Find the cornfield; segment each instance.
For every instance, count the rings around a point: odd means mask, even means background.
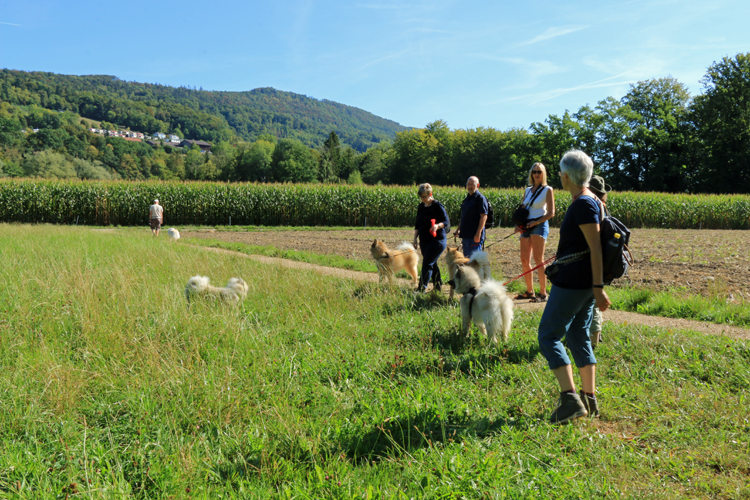
[[[400,227],[413,225],[418,200],[415,186],[365,186],[302,184],[240,184],[183,182],[63,181],[6,179],[0,182],[0,222],[135,226],[148,224],[148,207],[156,197],[165,208],[165,223],[169,225],[255,225],[278,226],[382,226]],[[613,215],[632,228],[646,227],[724,229],[750,229],[750,195],[677,195],[660,193],[610,192],[609,206]],[[495,225],[511,227],[511,215],[521,199],[522,191],[518,189],[482,189],[494,208]],[[454,225],[458,222],[460,205],[467,192],[461,187],[435,187],[435,197],[444,204]],[[570,202],[569,193],[556,190],[556,215],[551,224],[558,227]]]

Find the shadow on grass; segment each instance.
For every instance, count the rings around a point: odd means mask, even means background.
[[[340,450],[356,463],[361,464],[399,455],[405,452],[410,453],[417,449],[435,446],[440,443],[462,442],[465,438],[482,437],[498,432],[504,428],[525,429],[538,423],[538,418],[525,414],[520,407],[512,407],[507,409],[507,415],[499,419],[473,418],[457,413],[450,412],[446,415],[441,415],[434,410],[421,411],[414,414],[389,418],[375,426],[363,425],[358,429],[356,422],[346,431],[339,443]]]
[[[421,312],[446,307],[451,304],[451,300],[441,293],[434,292],[418,293],[411,288],[391,284],[363,283],[357,286],[352,293],[353,297],[362,300],[372,299],[380,301],[380,309],[384,315],[391,316],[407,312]]]
[[[491,343],[488,349],[488,341],[478,332],[465,338],[459,329],[451,328],[433,332],[431,340],[431,348],[421,348],[405,349],[386,362],[378,372],[381,376],[393,379],[398,376],[416,377],[431,374],[442,376],[451,376],[457,372],[470,376],[483,376],[486,372],[494,370],[495,366],[503,363],[514,364],[531,363],[540,353],[538,343],[534,341],[522,342],[510,345],[500,344],[496,346]]]

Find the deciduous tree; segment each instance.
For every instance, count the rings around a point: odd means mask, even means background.
[[[310,182],[317,180],[317,166],[314,157],[309,148],[297,140],[291,139],[283,139],[278,142],[273,152],[271,169],[272,175],[272,180],[282,182]]]
[[[732,58],[726,57],[711,65],[702,81],[704,88],[703,94],[695,98],[693,109],[693,116],[700,145],[699,155],[703,167],[696,190],[717,193],[750,192],[750,169],[747,165],[750,157],[750,53],[741,53]]]

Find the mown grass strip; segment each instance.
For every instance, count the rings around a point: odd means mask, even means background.
[[[187,238],[183,240],[186,244],[231,250],[250,255],[260,255],[288,259],[294,261],[310,263],[322,266],[364,272],[377,273],[377,268],[373,261],[349,259],[331,254],[319,254],[307,251],[285,250],[270,246],[250,245],[242,243],[228,242],[217,240],[198,238]]]
[[[652,290],[627,287],[608,287],[608,293],[614,309],[661,317],[680,318],[745,327],[750,327],[750,309],[744,301],[737,303],[728,301],[726,297],[719,296],[705,297],[691,294],[687,291],[657,292]],[[330,254],[319,254],[307,251],[284,250],[269,246],[250,245],[197,238],[184,239],[184,242],[194,245],[227,249],[251,255],[261,255],[281,258],[323,266],[363,272],[377,273],[377,268],[372,261],[349,259]],[[507,288],[509,295],[525,291],[525,285],[520,279],[510,283]],[[409,278],[402,271],[399,276]],[[534,290],[539,293],[538,283]]]
[[[691,294],[687,291],[676,290],[668,292],[662,292],[638,288],[627,288],[610,288],[607,293],[612,301],[613,309],[635,312],[648,315],[675,318],[682,318],[721,324],[726,324],[744,327],[750,327],[750,308],[744,300],[737,302],[731,302],[725,297],[714,296],[708,297]]]

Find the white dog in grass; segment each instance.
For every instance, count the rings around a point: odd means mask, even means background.
[[[180,235],[179,231],[175,228],[169,228],[168,231],[169,236],[171,240],[176,240],[180,239]]]
[[[207,297],[224,301],[231,304],[235,304],[246,298],[248,291],[248,286],[241,278],[231,278],[225,287],[215,287],[211,285],[208,277],[198,275],[189,279],[185,289],[185,294],[189,305],[191,298],[203,297]]]
[[[463,335],[468,335],[472,321],[489,339],[496,343],[500,335],[503,341],[507,342],[513,318],[513,301],[508,297],[504,286],[499,282],[489,279],[481,281],[478,272],[468,265],[456,265],[453,279],[447,283],[459,293],[463,294],[460,301]]]

